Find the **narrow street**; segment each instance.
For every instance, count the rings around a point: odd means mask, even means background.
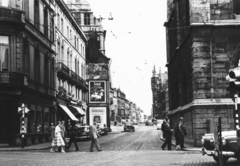
[[[173,151],[162,150],[161,146],[163,142],[160,139],[161,131],[156,129],[154,126],[150,126],[138,125],[135,132],[120,132],[101,137],[100,141],[103,151],[101,152],[93,151],[95,152],[89,152],[90,141],[85,141],[77,142],[80,148],[80,152],[74,152],[75,148],[73,144],[69,152],[65,153],[49,153],[49,149],[34,151],[0,151],[0,166],[16,166],[14,165],[22,166],[30,165],[43,166],[54,166],[79,165],[90,166],[99,165],[123,166],[121,165],[130,166],[138,165],[147,166],[145,165],[167,166],[171,165],[178,166],[217,166],[218,164],[210,157],[201,155],[199,151],[191,151],[190,146],[188,151],[176,151],[174,146],[172,146]],[[227,166],[237,166],[237,163],[235,159],[230,159],[226,165]],[[119,127],[120,130],[123,127]]]

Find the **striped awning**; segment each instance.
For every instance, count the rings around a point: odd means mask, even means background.
[[[71,120],[75,121],[79,121],[78,120],[73,114],[67,107],[67,106],[60,104],[59,105],[67,114],[71,119]]]

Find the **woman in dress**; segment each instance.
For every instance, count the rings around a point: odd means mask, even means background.
[[[61,122],[62,121],[58,121],[58,124],[55,129],[55,137],[53,141],[52,142],[52,147],[56,147],[57,145],[57,147],[61,147],[61,152],[64,153],[65,153],[64,148],[63,148],[65,145],[64,141],[62,137]],[[55,152],[53,150],[53,148],[49,151],[51,152]]]

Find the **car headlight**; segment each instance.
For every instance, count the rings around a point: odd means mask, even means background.
[[[226,141],[225,137],[222,137],[222,145],[226,145]]]
[[[203,136],[201,140],[201,141],[203,145],[205,141]]]
[[[210,142],[213,146],[215,140],[213,139],[215,138],[211,137]]]

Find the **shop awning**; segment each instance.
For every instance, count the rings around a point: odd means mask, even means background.
[[[79,107],[71,106],[74,108],[80,113],[78,114],[85,115],[85,112]]]
[[[59,104],[59,105],[68,115],[71,119],[71,120],[75,121],[79,121],[78,120],[67,107],[68,106],[66,106]]]

